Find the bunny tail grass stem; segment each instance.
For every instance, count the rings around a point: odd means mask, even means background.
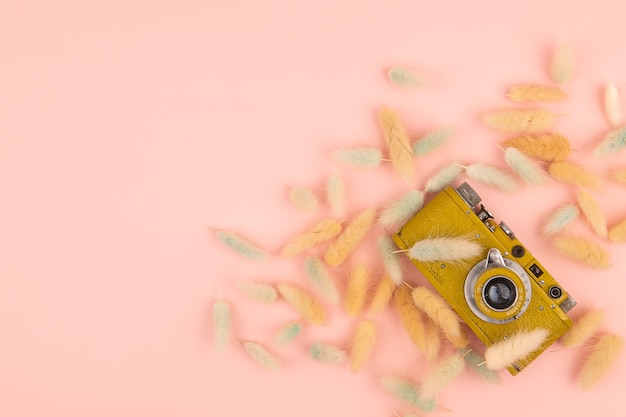
[[[463,353],[463,358],[470,369],[486,381],[492,384],[499,384],[501,381],[500,375],[496,372],[486,367],[486,362],[483,356],[473,350],[469,349]]]
[[[379,120],[383,133],[393,168],[396,173],[405,179],[409,179],[413,171],[413,152],[408,137],[401,124],[397,113],[392,109],[388,107],[383,107],[379,114]]]
[[[592,152],[595,157],[601,157],[611,155],[616,153],[626,147],[626,127],[620,127],[608,133],[602,141],[596,145]]]
[[[393,66],[387,71],[388,78],[390,82],[396,85],[404,87],[421,87],[426,84],[424,78],[413,70],[406,67],[400,66]]]
[[[486,366],[492,370],[498,370],[503,369],[519,360],[523,359],[536,350],[544,343],[548,335],[548,331],[544,329],[539,328],[527,332],[521,331],[512,335],[507,339],[493,344],[486,349],[485,354]]]
[[[377,332],[374,322],[370,320],[362,320],[357,326],[354,337],[352,341],[350,354],[351,366],[352,373],[358,373],[372,354]]]
[[[332,175],[328,178],[326,190],[326,196],[327,202],[331,208],[334,216],[338,218],[342,218],[345,216],[346,208],[346,203],[345,186],[343,181],[339,175]]]
[[[607,223],[603,212],[597,202],[590,193],[584,190],[580,190],[578,198],[578,204],[585,218],[592,229],[599,237],[606,238],[608,235]]]
[[[395,230],[401,226],[418,212],[424,203],[424,193],[417,190],[409,190],[387,208],[382,211],[378,221],[383,227],[389,230]]]
[[[291,284],[281,283],[276,285],[280,295],[286,301],[307,321],[312,324],[319,325],[325,324],[326,320],[326,314],[323,305],[321,304],[306,291],[299,287]]]
[[[414,155],[419,156],[424,156],[429,154],[433,152],[438,149],[446,143],[452,134],[452,128],[444,128],[442,129],[431,132],[415,141],[412,148]]]
[[[408,379],[402,377],[388,376],[382,378],[380,381],[382,386],[387,392],[404,401],[410,405],[426,412],[431,412],[435,410],[436,406],[434,399],[424,399],[421,394],[418,384]]]
[[[565,44],[560,46],[556,49],[551,61],[549,70],[549,74],[552,80],[558,84],[562,84],[570,80],[573,73],[574,65],[574,51],[571,44]]]
[[[381,279],[377,285],[371,300],[368,310],[371,315],[376,315],[383,311],[388,305],[393,295],[395,289],[397,285],[389,276],[385,274]]]
[[[299,208],[303,210],[311,212],[319,210],[320,206],[320,203],[318,198],[313,191],[306,187],[302,186],[296,186],[291,188],[289,192],[289,200],[294,206]]]
[[[278,292],[274,286],[270,284],[266,283],[247,281],[241,281],[237,283],[238,289],[243,293],[249,297],[259,302],[268,304],[276,302],[278,297]]]
[[[317,342],[310,346],[309,351],[310,354],[313,359],[319,362],[331,364],[341,364],[347,361],[348,357],[347,353],[343,350],[333,345],[323,342]]]
[[[622,243],[626,242],[626,218],[620,222],[609,229],[608,233],[608,237],[612,242],[617,243]]]
[[[430,290],[425,287],[417,287],[412,291],[411,295],[415,305],[440,327],[447,339],[457,348],[465,348],[469,342],[461,327],[460,319],[445,300],[439,295]]]
[[[367,294],[369,274],[365,265],[361,263],[357,263],[352,269],[349,274],[345,295],[344,308],[347,314],[351,316],[356,316],[361,313],[365,304],[365,301]]]
[[[430,398],[434,399],[439,392],[453,381],[465,368],[465,362],[459,354],[453,354],[448,358],[439,363],[428,377],[424,381],[421,385],[421,395],[425,398]]]
[[[225,351],[230,342],[232,329],[232,317],[230,305],[225,300],[218,300],[213,303],[212,310],[212,318],[214,342],[216,350],[221,353]]]
[[[555,120],[555,116],[547,110],[538,109],[510,109],[495,111],[488,114],[483,117],[483,121],[487,126],[500,131],[511,133],[517,133],[522,132],[535,133],[547,130],[552,126]]]
[[[564,160],[562,161],[558,161],[551,163],[548,167],[548,172],[553,178],[566,183],[572,184],[591,189],[597,189],[600,185],[600,180],[597,176],[581,165],[568,161]]]
[[[425,320],[422,313],[415,305],[411,297],[411,290],[405,286],[399,286],[394,293],[394,298],[395,306],[400,316],[401,322],[409,337],[413,344],[418,347],[421,351],[425,353],[427,349],[427,342]]]
[[[517,102],[540,101],[559,101],[567,98],[568,94],[559,87],[554,86],[536,85],[529,84],[531,85],[521,85],[513,86],[510,90],[508,96],[510,100]]]
[[[547,221],[543,228],[543,233],[549,236],[554,235],[563,230],[577,218],[579,214],[579,210],[577,205],[573,204],[567,204],[557,209],[550,217]]]
[[[288,243],[282,252],[282,256],[289,257],[294,256],[304,252],[309,249],[334,238],[341,232],[342,228],[341,223],[334,219],[326,219],[316,224],[309,230],[303,234],[298,236]]]
[[[455,181],[463,174],[464,168],[454,163],[450,163],[442,168],[431,177],[427,181],[425,185],[425,192],[436,192],[441,190]]]
[[[482,253],[482,247],[478,242],[462,238],[452,237],[436,237],[417,241],[408,251],[409,258],[424,262],[456,262],[474,258]]]
[[[604,107],[605,113],[607,120],[611,126],[615,129],[622,127],[624,123],[621,106],[619,91],[614,84],[610,84],[605,88],[604,103]]]
[[[305,271],[310,281],[322,297],[334,305],[338,305],[340,301],[340,296],[339,291],[335,283],[324,263],[320,259],[313,257],[307,257],[305,260]]]
[[[537,185],[544,183],[547,177],[545,170],[538,166],[536,162],[535,162],[525,155],[519,150],[513,147],[510,147],[505,150],[504,157],[505,161],[510,168],[514,171],[525,181],[530,184]]]
[[[465,171],[468,177],[472,179],[497,188],[503,191],[511,192],[518,189],[518,184],[512,176],[506,172],[494,167],[480,163],[476,163],[465,167]]]
[[[605,269],[609,267],[609,253],[601,246],[584,238],[575,236],[569,237],[564,236],[560,237],[555,237],[554,244],[557,250],[563,255],[571,259],[579,261],[591,267],[598,269]]]
[[[303,325],[298,321],[292,321],[282,326],[279,330],[274,340],[275,345],[280,347],[284,346],[288,344],[298,337],[302,333]]]
[[[541,132],[541,133],[516,136],[501,143],[506,147],[513,147],[518,149],[528,156],[547,162],[560,161],[566,159],[569,155],[571,151],[571,146],[569,140],[564,136],[558,133],[550,132]]]
[[[564,348],[572,348],[579,347],[592,337],[600,328],[604,321],[604,310],[590,310],[584,314],[576,318],[575,318],[573,326],[562,336],[560,340]]]
[[[377,241],[377,245],[383,261],[384,268],[387,274],[397,286],[403,281],[403,274],[402,265],[398,255],[395,252],[396,246],[390,237],[385,235],[380,237]]]
[[[587,390],[599,383],[610,371],[613,366],[622,352],[624,346],[624,342],[622,338],[615,334],[610,333],[602,336],[594,343],[588,356],[584,362],[581,373],[581,384],[583,389]]]
[[[326,251],[324,259],[326,263],[332,266],[337,266],[343,263],[354,249],[359,245],[372,226],[376,215],[376,210],[372,208],[364,211],[359,214],[352,220],[348,224],[340,235],[334,240]]]
[[[282,365],[279,359],[277,358],[271,353],[262,345],[256,342],[248,341],[242,341],[244,349],[248,354],[250,358],[260,366],[265,369],[273,371],[277,371],[281,369]]]
[[[335,160],[344,164],[359,168],[374,168],[378,167],[383,159],[382,151],[378,148],[366,147],[358,147],[356,148],[349,148],[336,151],[332,155]]]
[[[260,261],[266,259],[267,255],[265,251],[261,249],[256,245],[250,242],[234,232],[228,231],[218,230],[214,232],[215,238],[224,245],[240,255],[249,259]]]

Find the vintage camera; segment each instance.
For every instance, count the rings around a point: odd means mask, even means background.
[[[546,329],[549,333],[547,340],[538,350],[507,368],[513,376],[523,369],[573,325],[567,313],[576,305],[575,301],[533,255],[524,246],[504,222],[497,223],[481,202],[480,196],[465,182],[456,189],[448,187],[436,195],[392,237],[400,249],[408,249],[419,240],[434,237],[462,237],[476,240],[485,249],[480,257],[466,262],[454,263],[412,261],[426,278],[486,346],[499,342],[521,330]]]

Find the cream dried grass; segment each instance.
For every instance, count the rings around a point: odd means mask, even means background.
[[[372,208],[364,211],[359,214],[351,221],[347,225],[344,230],[331,244],[327,250],[324,258],[327,264],[333,266],[337,266],[343,263],[354,249],[359,245],[372,226],[376,215],[376,210]]]

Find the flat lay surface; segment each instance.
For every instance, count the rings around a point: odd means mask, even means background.
[[[262,304],[239,291],[238,281],[294,283],[314,292],[305,274],[305,255],[284,258],[280,254],[289,240],[335,214],[323,200],[328,177],[336,174],[345,184],[345,221],[369,209],[383,209],[411,189],[423,190],[428,179],[446,164],[487,164],[507,171],[502,142],[512,136],[485,125],[483,116],[500,109],[542,108],[557,115],[552,129],[568,137],[573,150],[567,160],[583,165],[600,179],[600,187],[588,190],[611,227],[626,218],[626,184],[614,180],[613,171],[626,167],[626,149],[598,158],[591,152],[612,128],[604,112],[605,87],[615,84],[626,107],[626,60],[622,37],[626,3],[609,0],[592,2],[406,1],[317,1],[309,4],[277,0],[259,2],[66,0],[43,2],[27,0],[0,3],[0,264],[0,416],[60,416],[392,416],[417,411],[382,389],[381,378],[400,374],[421,382],[433,368],[411,343],[393,306],[376,315],[349,316],[342,307],[326,304],[326,325],[304,325],[301,336],[281,348],[272,344],[279,329],[300,316],[285,302]],[[609,268],[597,269],[563,256],[541,229],[551,214],[564,204],[576,204],[582,187],[551,179],[538,186],[520,181],[517,191],[505,192],[462,176],[453,185],[469,181],[495,219],[505,221],[522,243],[577,301],[571,317],[596,309],[606,312],[600,332],[626,336],[626,246],[600,237],[579,217],[563,235],[583,237],[602,246],[609,254]],[[626,359],[622,353],[605,378],[588,390],[581,389],[580,370],[590,345],[568,349],[556,342],[515,378],[502,370],[500,385],[489,384],[467,370],[437,394],[436,416],[625,415],[621,396],[626,382]],[[332,158],[335,151],[359,147],[386,148],[378,114],[384,106],[394,109],[411,141],[442,128],[451,128],[450,140],[432,153],[415,158],[413,170],[403,179],[385,160],[376,168],[355,168]],[[347,363],[336,365],[314,362],[308,347],[321,340],[348,349],[359,321],[372,320],[377,330],[372,354],[356,374]],[[561,101],[525,104],[506,98],[512,86],[524,84],[556,85],[549,74],[551,58],[562,45],[570,45],[574,54],[573,76],[560,85],[569,97]],[[346,262],[329,270],[343,297],[348,270],[364,263],[373,287],[384,271],[375,239],[390,232],[376,224]],[[267,250],[266,260],[249,260],[221,245],[214,237],[214,230],[233,231]],[[219,299],[230,303],[233,334],[220,354],[213,341],[212,304]],[[264,370],[251,360],[238,338],[267,346],[283,364],[279,371]],[[424,86],[412,88],[391,83],[386,72],[395,65],[410,68],[424,78]],[[311,212],[294,206],[288,198],[293,187],[305,187],[321,198],[320,208]],[[427,283],[415,267],[403,261],[404,278],[412,285]],[[311,252],[323,259],[323,249]]]

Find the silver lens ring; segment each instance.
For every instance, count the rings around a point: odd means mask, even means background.
[[[516,315],[505,319],[496,319],[485,314],[478,306],[474,296],[474,289],[477,281],[485,272],[495,267],[487,267],[488,263],[486,260],[481,260],[469,271],[464,284],[464,295],[469,308],[477,317],[486,322],[494,324],[505,324],[513,321],[519,318],[526,310],[530,303],[532,292],[530,277],[520,265],[505,258],[504,263],[496,266],[507,268],[516,274],[520,279],[525,291],[525,296],[522,306]],[[501,274],[495,274],[486,284],[497,277],[501,277]],[[522,291],[516,291],[518,295]],[[495,308],[494,311],[500,311]]]

